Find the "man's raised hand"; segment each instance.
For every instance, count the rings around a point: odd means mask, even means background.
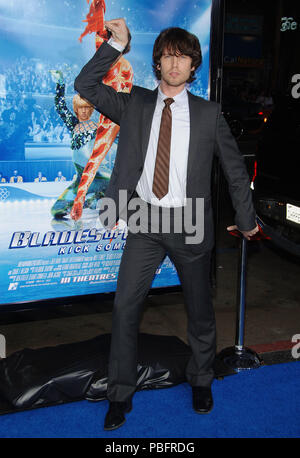
[[[104,21],[105,28],[110,31],[112,35],[112,39],[124,47],[126,47],[127,44],[129,40],[129,33],[128,28],[124,19],[123,18],[119,18],[117,19],[113,19],[108,21]]]

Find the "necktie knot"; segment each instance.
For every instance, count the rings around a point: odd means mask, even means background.
[[[165,99],[164,100],[165,106],[168,107],[174,102],[174,99],[172,98],[167,98]]]

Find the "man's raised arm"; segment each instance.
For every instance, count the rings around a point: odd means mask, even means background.
[[[121,54],[120,49],[125,48],[128,41],[128,29],[123,19],[117,19],[105,22],[105,27],[112,33],[112,46],[105,42],[101,45],[92,58],[83,68],[75,80],[74,87],[77,92],[84,98],[94,105],[95,109],[109,118],[117,124],[120,124],[122,113],[130,97],[130,94],[120,92],[116,92],[113,88],[102,83],[102,80],[114,62],[120,58]],[[114,42],[118,44],[117,49],[113,46]]]

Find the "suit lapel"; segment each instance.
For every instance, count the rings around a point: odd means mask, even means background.
[[[199,111],[199,106],[197,98],[192,94],[188,91],[189,108],[190,114],[190,131],[189,150],[188,154],[187,177],[187,183],[189,183],[189,178],[193,170],[193,164],[196,159],[197,155],[197,140],[199,128],[199,122],[200,118]]]
[[[153,91],[148,93],[145,99],[143,112],[142,127],[142,159],[144,163],[148,146],[151,128],[152,122],[157,100],[158,88]]]

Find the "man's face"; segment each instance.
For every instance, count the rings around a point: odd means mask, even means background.
[[[192,66],[192,58],[178,52],[175,54],[172,52],[165,49],[163,53],[161,58],[159,67],[158,67],[161,72],[161,79],[166,83],[171,86],[176,87],[183,85],[189,79],[191,72],[195,69]]]

